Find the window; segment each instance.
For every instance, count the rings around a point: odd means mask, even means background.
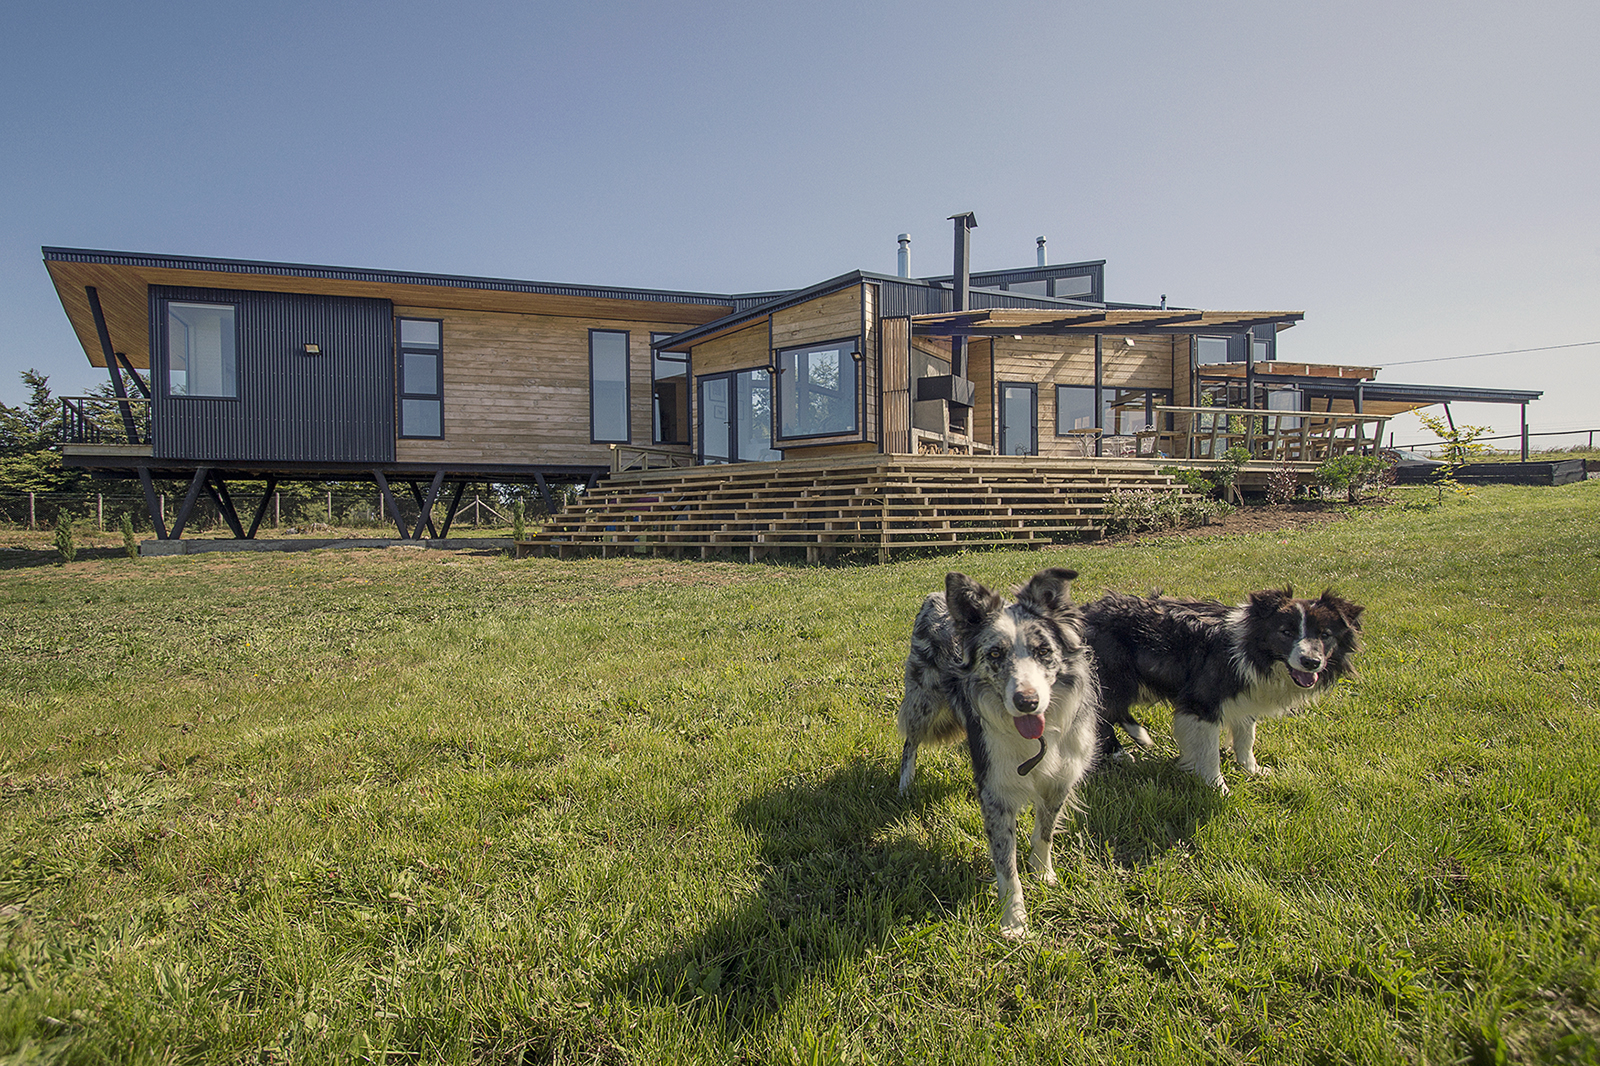
[[[399,436],[403,438],[442,438],[442,320],[401,318],[398,322],[399,335],[398,358],[400,409]]]
[[[999,453],[1009,456],[1037,455],[1036,413],[1037,407],[1037,386],[1031,383],[1000,382],[998,386],[999,396]]]
[[[596,442],[630,442],[629,345],[629,332],[591,329],[589,333],[590,353],[591,441]]]
[[[653,441],[659,444],[689,444],[689,379],[687,354],[662,352],[655,349],[655,344],[668,338],[672,334],[652,333],[652,385]]]
[[[1154,410],[1155,405],[1170,404],[1170,390],[1135,389],[1103,387],[1101,391],[1102,410],[1098,424],[1105,436],[1130,436],[1157,427],[1162,421]],[[1056,390],[1056,433],[1060,435],[1095,428],[1093,385],[1057,385]]]
[[[1157,427],[1157,416],[1153,409],[1156,404],[1170,404],[1170,390],[1108,388],[1102,388],[1102,426],[1105,436],[1130,436]]]
[[[1274,411],[1302,411],[1302,400],[1301,391],[1297,388],[1269,388],[1267,395],[1267,409]],[[1276,420],[1278,429],[1286,432],[1300,429],[1300,418],[1281,417]]]
[[[173,397],[238,398],[237,314],[235,305],[167,301],[166,308],[167,393]]]
[[[1250,357],[1256,362],[1270,361],[1276,358],[1275,341],[1276,327],[1271,324],[1254,326],[1248,333],[1225,336],[1196,336],[1196,364],[1201,366],[1228,363],[1242,363],[1246,361],[1246,342],[1250,344]]]
[[[1094,387],[1090,386],[1058,385],[1056,389],[1056,434],[1061,435],[1095,429],[1096,425],[1094,409]]]
[[[1212,365],[1230,362],[1230,349],[1229,338],[1224,336],[1198,336],[1197,341],[1197,365]]]
[[[857,339],[852,339],[778,351],[778,398],[780,413],[779,436],[786,439],[847,434],[857,432],[858,376]]]

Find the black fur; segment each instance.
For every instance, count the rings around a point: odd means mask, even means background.
[[[1216,601],[1185,601],[1158,595],[1141,598],[1112,592],[1085,607],[1085,635],[1097,659],[1101,713],[1098,738],[1102,755],[1123,756],[1114,726],[1121,726],[1145,744],[1148,735],[1130,713],[1131,705],[1166,700],[1174,706],[1174,732],[1184,763],[1213,785],[1224,787],[1216,761],[1215,741],[1224,725],[1232,732],[1236,759],[1248,772],[1265,772],[1253,758],[1254,725],[1262,718],[1286,712],[1311,701],[1351,672],[1364,609],[1327,590],[1319,599],[1295,599],[1291,588],[1253,592],[1246,602],[1232,607]]]

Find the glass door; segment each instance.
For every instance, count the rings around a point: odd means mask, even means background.
[[[764,368],[704,376],[698,378],[700,453],[702,463],[715,463],[778,460],[782,454],[771,447],[772,412],[770,376]]]

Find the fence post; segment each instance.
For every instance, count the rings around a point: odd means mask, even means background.
[[[328,523],[331,528],[333,522],[333,504],[332,499],[333,495],[330,489],[327,494],[327,505]]]
[[[281,492],[274,492],[274,529],[278,529],[281,525]]]
[[[98,524],[99,532],[103,533],[105,529],[104,522],[104,500],[103,493],[97,493],[97,502]]]
[[[35,492],[29,491],[29,529],[34,531],[37,527],[36,520],[35,497]]]
[[[165,493],[158,495],[158,513],[162,524],[164,525],[166,520],[165,513]]]

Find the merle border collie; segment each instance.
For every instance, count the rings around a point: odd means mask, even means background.
[[[1143,598],[1112,592],[1084,607],[1085,637],[1097,660],[1101,717],[1099,735],[1101,754],[1125,758],[1113,726],[1122,726],[1141,746],[1150,746],[1149,735],[1128,711],[1133,704],[1166,700],[1173,705],[1173,732],[1182,766],[1225,793],[1218,746],[1223,728],[1230,731],[1235,761],[1248,774],[1268,774],[1271,770],[1257,763],[1253,751],[1256,723],[1308,704],[1352,671],[1352,657],[1358,649],[1363,608],[1327,590],[1318,599],[1295,599],[1291,588],[1253,592],[1246,602],[1233,607],[1216,601],[1186,601],[1155,595]]]
[[[1048,885],[1057,882],[1052,860],[1052,842],[1059,817],[1096,755],[1096,709],[1091,656],[1082,640],[1082,615],[1069,599],[1075,571],[1055,567],[1036,574],[1010,602],[962,573],[947,574],[945,592],[929,594],[915,620],[905,671],[905,695],[898,714],[898,726],[905,739],[899,788],[906,794],[914,777],[918,745],[966,738],[1002,911],[1001,932],[1010,938],[1026,935],[1027,920],[1017,862],[1017,825],[1020,808],[1032,804],[1035,817],[1027,866]]]

